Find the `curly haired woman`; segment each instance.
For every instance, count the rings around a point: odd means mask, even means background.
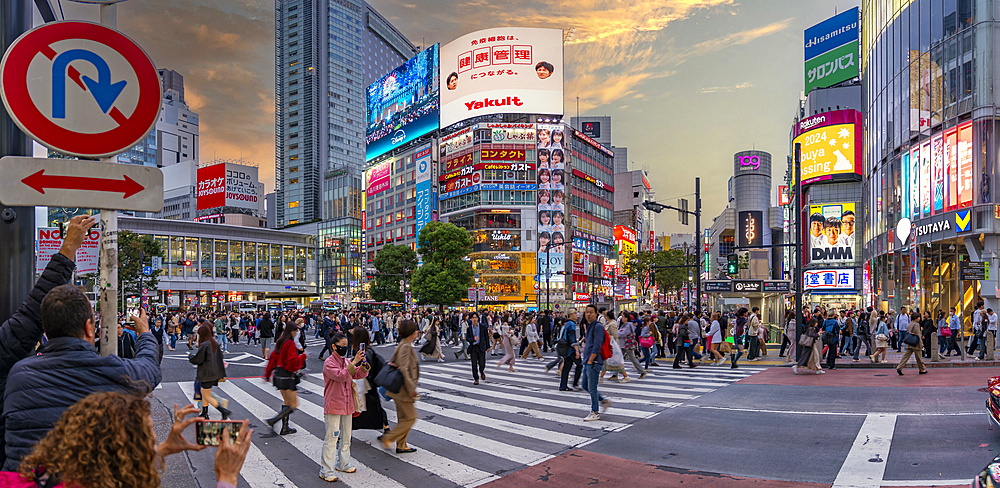
[[[157,445],[149,403],[144,397],[116,392],[91,394],[65,411],[56,425],[20,464],[18,473],[0,472],[0,486],[22,488],[42,486],[100,488],[133,488],[161,486],[159,472],[165,456],[188,450],[198,451],[209,447],[192,444],[183,438],[183,431],[200,418],[184,418],[199,411],[195,406],[189,405],[178,411],[176,404],[174,422],[167,440]],[[239,472],[250,446],[248,422],[244,420],[237,443],[232,444],[228,435],[222,435],[222,442],[216,454],[215,468],[218,488],[231,488],[236,485]]]

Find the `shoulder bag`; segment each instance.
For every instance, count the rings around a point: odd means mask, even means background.
[[[797,343],[805,347],[812,347],[815,339],[807,334],[802,334]]]
[[[916,347],[919,343],[920,339],[918,335],[907,333],[905,330],[902,340],[903,343],[911,347]]]
[[[390,364],[386,364],[375,378],[375,384],[384,388],[393,393],[399,393],[403,383],[403,378],[402,374],[396,366]]]

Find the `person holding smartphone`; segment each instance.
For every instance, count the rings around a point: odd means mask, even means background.
[[[198,329],[199,344],[196,353],[189,357],[189,362],[197,366],[196,381],[200,383],[200,389],[202,401],[202,408],[201,415],[205,420],[209,419],[208,406],[212,404],[222,415],[222,420],[227,420],[232,413],[219,401],[215,399],[211,389],[219,384],[218,382],[226,377],[223,355],[223,351],[212,335],[212,326],[206,320]]]
[[[351,360],[346,359],[350,350],[347,336],[340,332],[335,332],[332,337],[333,353],[325,360],[323,369],[324,387],[324,409],[325,433],[319,477],[328,482],[334,482],[338,480],[336,472],[353,473],[357,470],[350,462],[350,449],[353,414],[360,413],[355,407],[355,395],[359,396],[364,393],[357,390],[353,380],[366,378],[370,368],[366,361],[366,352],[361,348]]]

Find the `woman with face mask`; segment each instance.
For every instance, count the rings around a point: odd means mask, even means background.
[[[323,369],[324,387],[324,416],[326,432],[322,453],[321,468],[319,475],[324,481],[333,482],[338,480],[336,472],[353,473],[357,470],[350,462],[350,447],[352,427],[352,417],[356,412],[352,389],[355,388],[353,380],[366,378],[370,368],[366,360],[366,352],[362,349],[348,361],[349,348],[347,336],[338,332],[332,336],[334,351],[325,361]]]
[[[297,407],[297,388],[301,375],[298,371],[302,369],[305,365],[307,354],[299,354],[299,350],[295,340],[300,332],[295,326],[285,327],[275,344],[274,352],[272,352],[265,370],[264,379],[269,380],[273,377],[272,383],[281,393],[283,400],[283,405],[279,414],[273,418],[265,420],[271,428],[280,420],[282,424],[280,435],[294,434],[296,430],[288,427],[288,419],[290,415]]]

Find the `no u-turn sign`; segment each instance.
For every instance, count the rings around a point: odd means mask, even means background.
[[[160,110],[162,91],[158,74],[151,60],[138,45],[118,31],[97,24],[74,21],[47,23],[22,35],[7,50],[0,65],[0,95],[6,108],[19,127],[37,141],[58,152],[81,157],[106,157],[122,152],[142,140],[154,126]]]

